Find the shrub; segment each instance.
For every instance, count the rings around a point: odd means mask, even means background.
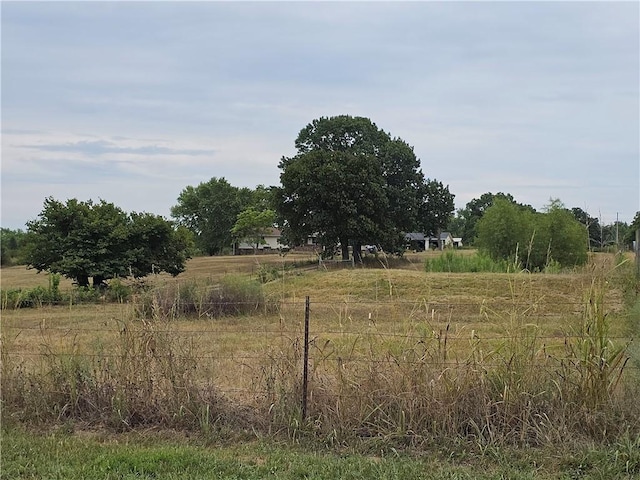
[[[425,268],[427,272],[443,272],[458,273],[481,272],[506,273],[510,271],[518,270],[518,265],[510,265],[507,260],[495,260],[485,254],[466,255],[458,254],[448,251],[435,258],[425,260]]]
[[[116,302],[123,303],[129,300],[132,294],[132,287],[124,284],[121,279],[115,278],[110,281],[106,290],[105,295],[106,300],[112,302]]]
[[[72,290],[69,295],[69,302],[73,304],[90,303],[95,303],[99,302],[102,298],[103,291],[100,289],[89,287],[78,286],[73,289]]]
[[[159,317],[177,318],[182,316],[217,317],[232,315],[246,315],[266,307],[262,287],[258,281],[252,280],[240,275],[229,275],[221,279],[220,284],[216,285],[205,284],[201,285],[194,281],[177,284],[169,284],[143,294],[136,308],[139,316],[144,318]]]
[[[57,303],[63,301],[63,296],[59,290],[60,274],[49,274],[48,281],[48,287],[39,286],[29,289],[11,289],[2,291],[2,300],[1,309],[7,309],[30,308],[36,308]]]
[[[587,260],[587,246],[584,236],[583,228],[570,212],[557,200],[552,201],[545,213],[534,213],[506,200],[497,199],[478,222],[477,227],[478,236],[477,243],[481,251],[496,260],[516,259],[523,267],[531,271],[543,271],[547,266],[552,265],[552,270],[557,268],[553,261],[562,267],[571,267],[584,264]]]

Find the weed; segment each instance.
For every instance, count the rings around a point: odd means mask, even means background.
[[[451,251],[446,251],[438,257],[425,260],[425,268],[427,272],[447,272],[451,273],[478,272],[506,273],[514,270],[507,260],[495,260],[484,254],[467,255],[457,254]]]
[[[143,293],[136,303],[136,308],[139,316],[146,318],[161,317],[174,319],[187,316],[215,318],[226,316],[246,315],[272,307],[266,304],[261,285],[257,282],[240,275],[227,275],[221,279],[219,284],[213,285],[209,283],[199,284],[195,281],[188,281],[181,283],[172,283]]]

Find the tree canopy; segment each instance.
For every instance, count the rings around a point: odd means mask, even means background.
[[[559,200],[553,200],[543,214],[522,207],[506,198],[496,198],[477,223],[477,243],[479,248],[495,259],[507,260],[529,270],[541,270],[556,261],[560,266],[572,266],[584,264],[587,259],[587,246],[583,228],[570,211],[565,208]]]
[[[482,218],[484,214],[494,203],[496,199],[503,199],[521,208],[528,210],[532,213],[536,211],[531,206],[518,203],[511,194],[507,193],[499,192],[495,194],[491,192],[486,192],[479,197],[473,199],[466,204],[465,208],[457,210],[455,218],[451,218],[448,228],[463,238],[466,244],[470,245],[474,245],[478,233],[476,227],[478,221]]]
[[[419,208],[418,223],[418,229],[426,235],[438,237],[441,232],[448,226],[454,211],[454,195],[450,193],[448,186],[445,187],[440,181],[427,179],[420,189],[420,195],[421,203]]]
[[[627,229],[627,230],[623,239],[624,243],[628,246],[631,247],[636,238],[636,231],[640,229],[640,211],[636,212],[636,213],[632,222]]]
[[[330,250],[337,244],[341,245],[343,258],[348,258],[348,247],[352,245],[354,256],[358,260],[361,244],[377,244],[387,251],[401,251],[404,232],[415,230],[421,209],[427,205],[424,176],[419,169],[420,163],[411,146],[399,138],[392,138],[367,118],[342,115],[316,119],[300,131],[295,143],[297,154],[292,157],[283,157],[279,165],[281,186],[274,189],[275,206],[286,241],[294,245],[301,243],[310,235],[317,235],[319,243]]]
[[[233,241],[233,237],[231,231],[235,224],[238,214],[254,202],[254,196],[258,197],[260,201],[268,202],[268,194],[263,187],[255,193],[250,188],[240,188],[232,186],[226,179],[213,177],[209,181],[201,183],[196,187],[188,186],[180,193],[177,204],[171,208],[171,215],[180,224],[193,232],[196,246],[200,251],[209,255],[217,254],[230,247]]]
[[[264,235],[273,227],[276,216],[275,212],[270,209],[260,210],[255,207],[249,207],[238,214],[236,222],[231,231],[234,238],[239,241],[245,240],[254,246],[254,252],[260,244],[264,242]]]
[[[65,204],[50,197],[45,200],[43,209],[38,219],[28,222],[28,237],[25,249],[25,259],[28,266],[37,270],[61,274],[76,281],[81,286],[88,286],[91,277],[95,286],[99,286],[106,280],[116,277],[142,277],[150,273],[167,272],[175,276],[184,270],[191,243],[190,234],[184,230],[174,228],[172,224],[161,217],[147,213],[136,213],[128,214],[118,207],[103,200],[97,203],[69,199]]]
[[[24,248],[27,238],[27,233],[19,229],[17,230],[13,230],[5,228],[0,228],[0,261],[2,266],[10,266],[15,264],[19,264],[24,261],[22,252]]]

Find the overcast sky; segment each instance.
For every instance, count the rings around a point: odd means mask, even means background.
[[[21,228],[40,213],[45,197],[107,200],[129,211],[146,211],[167,216],[183,188],[221,176],[237,187],[279,184],[279,158],[294,155],[294,140],[301,129],[315,118],[344,114],[369,117],[379,127],[413,145],[426,177],[448,184],[459,208],[486,192],[505,192],[539,210],[556,197],[568,207],[580,207],[609,224],[618,218],[629,223],[640,206],[639,2],[436,2],[412,3],[78,2],[1,2],[2,76],[2,227]]]

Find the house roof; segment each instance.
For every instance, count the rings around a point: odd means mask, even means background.
[[[264,236],[275,237],[281,237],[281,230],[274,228],[270,228],[266,230]]]
[[[411,241],[423,241],[425,240],[425,236],[423,233],[415,232],[405,233],[405,239]]]

